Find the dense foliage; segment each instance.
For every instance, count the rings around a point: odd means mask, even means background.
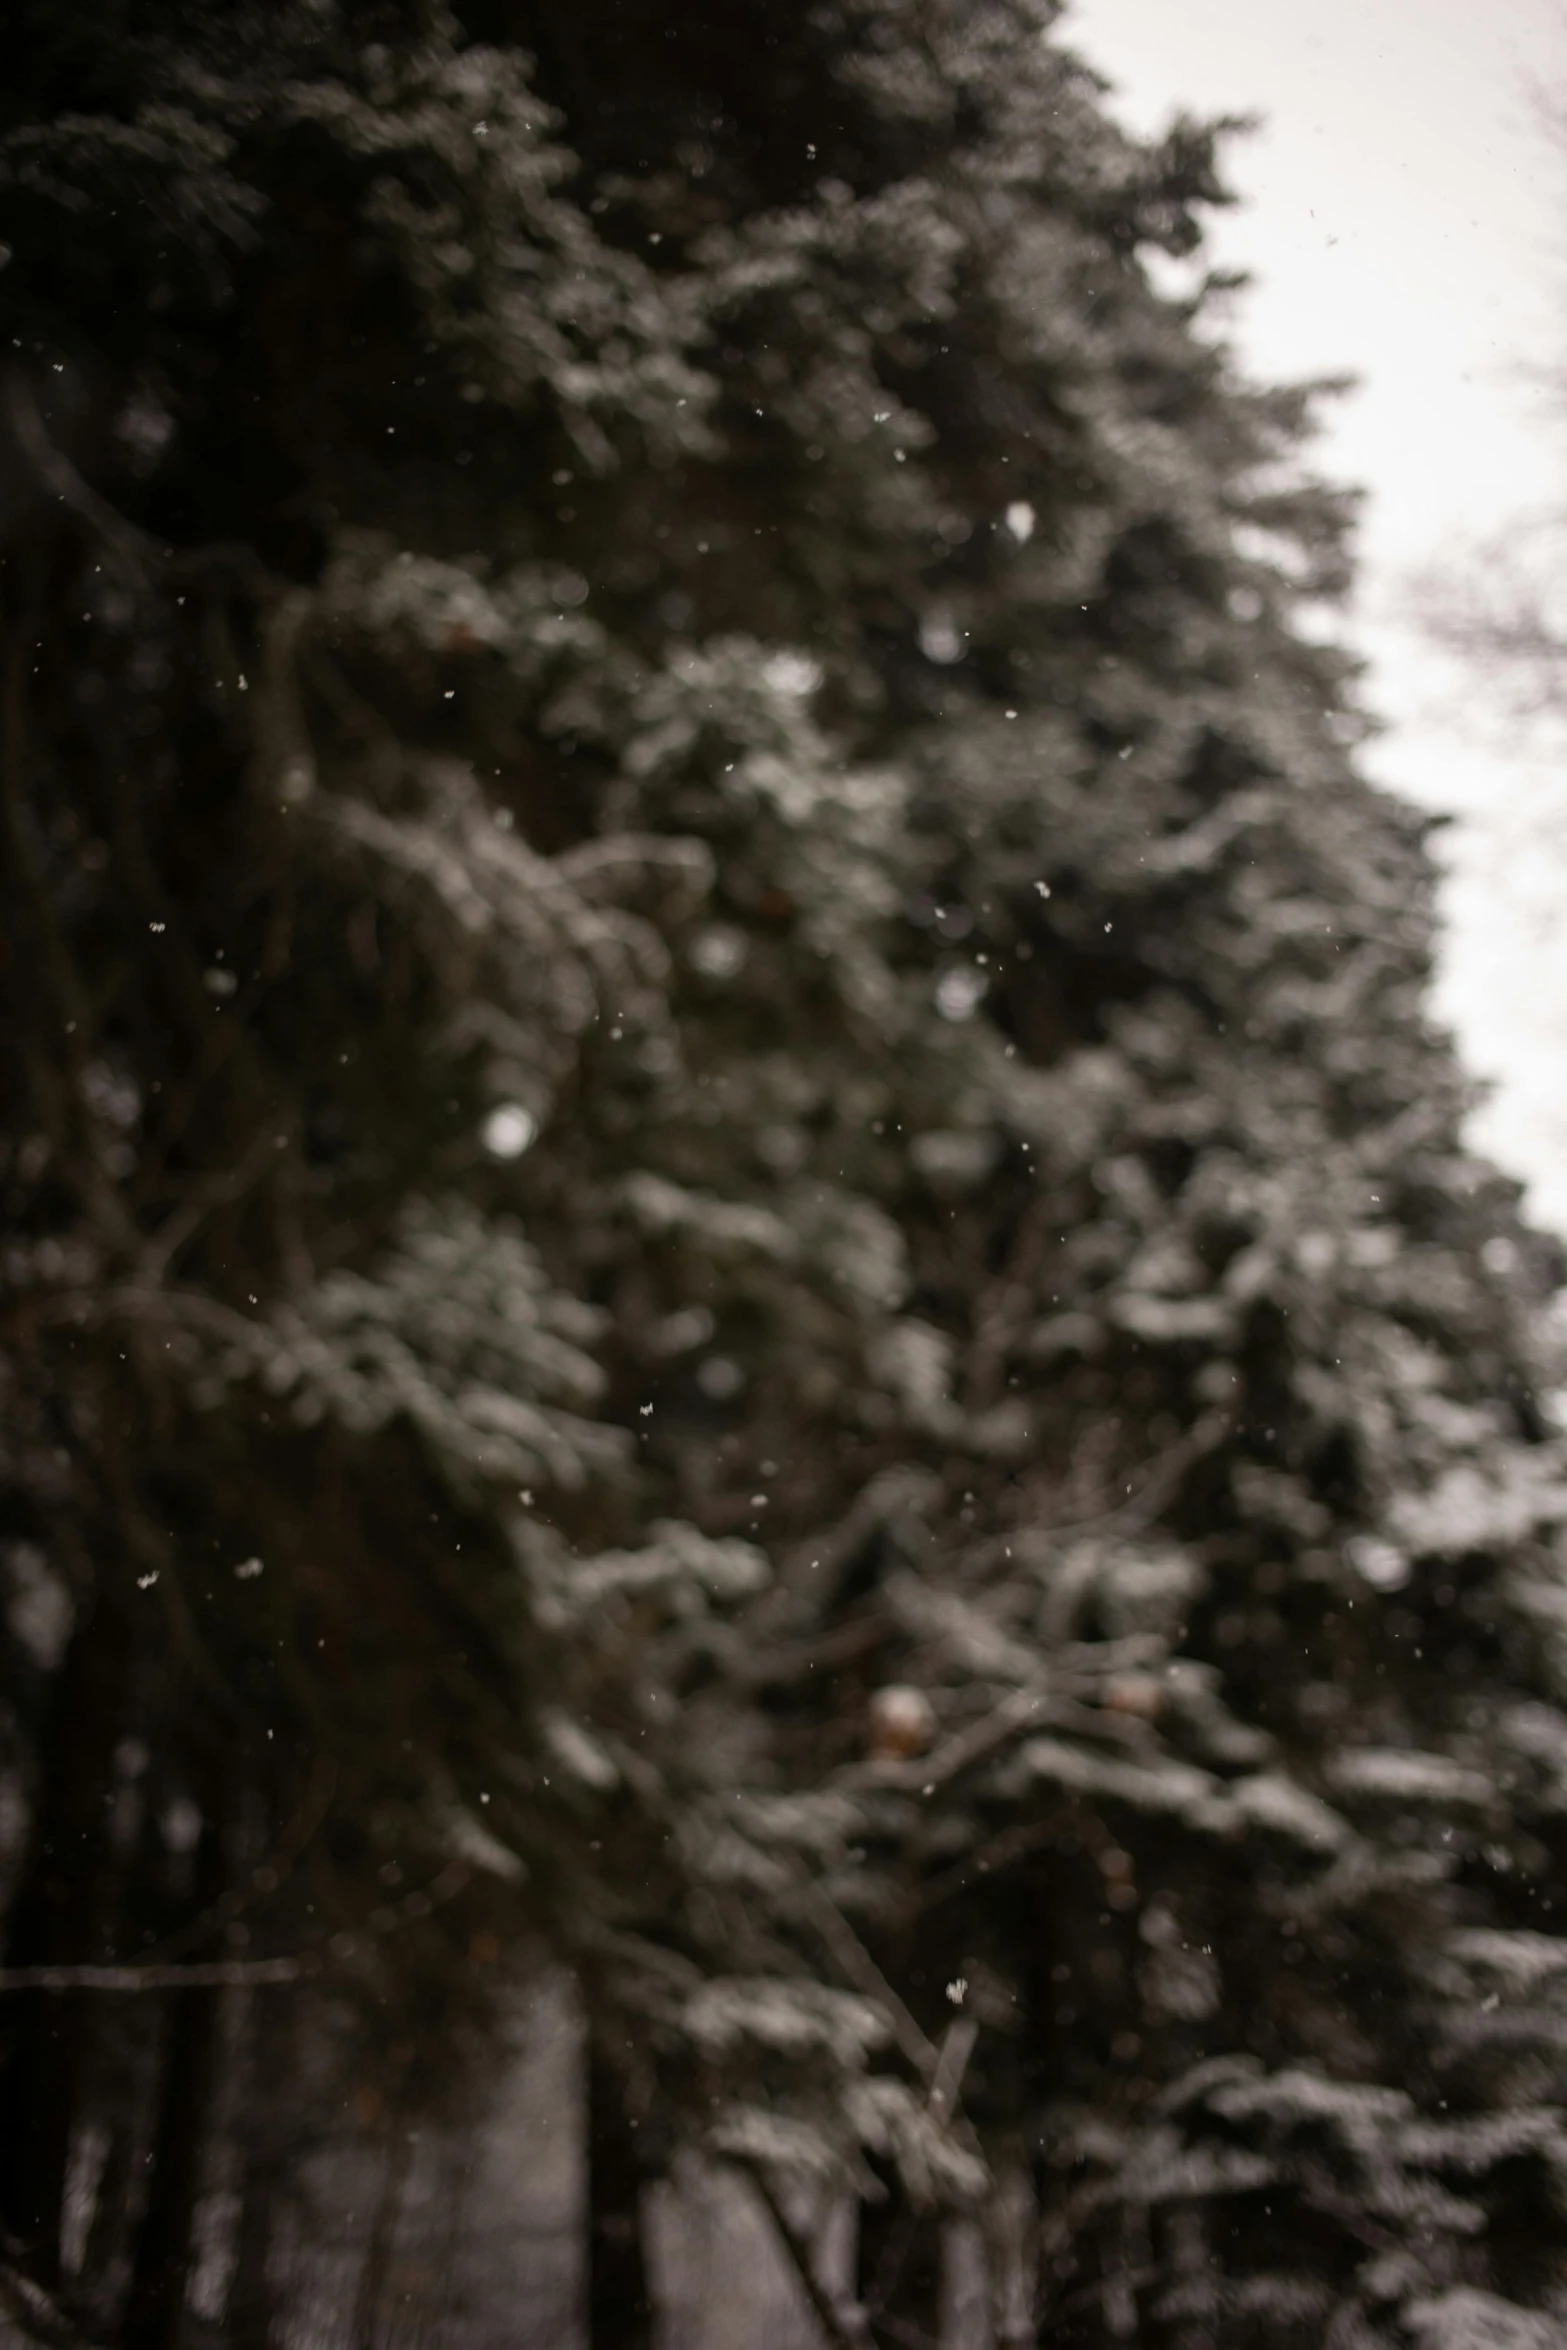
[[[1,2195],[11,2304],[33,2328],[156,2349],[180,2339],[197,2236],[227,2229],[225,2341],[296,2339],[278,2247],[305,2150],[349,2108],[372,2141],[463,2095],[507,1977],[547,1957],[573,1968],[588,2017],[593,2350],[649,2338],[638,2185],[695,2146],[753,2179],[837,2340],[934,2340],[939,2212],[982,2221],[1002,2343],[1547,2345],[1567,2326],[1559,1868],[1567,1811],[1566,1480],[1533,1316],[1556,1266],[1460,1139],[1463,1086],[1426,1014],[1431,880],[1416,821],[1357,777],[1353,670],[1315,624],[1344,581],[1348,504],[1300,469],[1310,400],[1238,379],[1199,231],[1221,191],[1209,130],[1128,140],[1040,0],[747,0],[716,18],[643,6],[87,3],[15,13],[0,118],[4,237],[4,1541],[12,1599]],[[854,2292],[815,2255],[813,2214],[862,2200]],[[381,2227],[367,2228],[359,2338],[377,2340]]]

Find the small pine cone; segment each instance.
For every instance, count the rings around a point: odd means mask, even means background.
[[[880,1760],[907,1760],[927,1750],[936,1729],[934,1709],[923,1691],[910,1685],[891,1684],[874,1691],[869,1706],[870,1747],[873,1757]]]
[[[1158,1679],[1146,1674],[1127,1674],[1114,1677],[1105,1685],[1104,1702],[1110,1710],[1151,1721],[1159,1716],[1164,1706],[1164,1690]]]

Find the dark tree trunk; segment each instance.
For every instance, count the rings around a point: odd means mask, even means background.
[[[101,1599],[73,1638],[58,1680],[38,1761],[39,1797],[31,1847],[10,1915],[5,1958],[12,1967],[73,1966],[97,1959],[111,1875],[107,1816],[114,1752],[124,1729],[129,1650],[124,1626]],[[65,2182],[89,2017],[88,1995],[28,1990],[5,2000],[5,2043],[0,2065],[0,2217],[35,2278],[51,2291],[59,2285]]]
[[[192,2247],[192,2226],[199,2190],[205,2119],[211,2094],[219,1999],[215,1989],[191,1989],[174,1994],[149,2197],[138,2236],[135,2264],[122,2332],[123,2350],[171,2350],[178,2334]]]
[[[244,2161],[235,2263],[225,2317],[226,2334],[233,2350],[274,2350],[278,2326],[278,2297],[273,2273],[275,2217],[282,2174],[293,2055],[291,1993],[263,1989],[251,1991],[246,2079]]]
[[[382,2180],[358,2287],[352,2331],[354,2350],[377,2350],[381,2340],[380,2317],[384,2305],[410,2159],[408,2131],[395,2123],[383,2149]]]
[[[193,2247],[193,2225],[199,2195],[220,2040],[221,1990],[196,1986],[171,1995],[148,2199],[137,2238],[134,2266],[121,2335],[123,2350],[173,2350],[179,2335]],[[223,1873],[223,1822],[215,1808],[203,1826],[198,1852],[194,1898],[198,1913],[213,1904],[221,1890]]]
[[[653,2350],[653,2313],[645,2260],[642,2202],[643,2168],[635,2130],[627,2113],[624,2079],[590,2032],[587,2072],[588,2140],[588,2350]]]
[[[274,2350],[276,2306],[271,2271],[276,2182],[273,2166],[264,2159],[248,2161],[241,2195],[237,2251],[226,2316],[226,2331],[233,2350]]]
[[[894,2174],[879,2163],[871,2164],[888,2191],[883,2200],[860,2205],[856,2293],[868,2319],[873,2341],[899,2350],[938,2350],[941,2325],[942,2273],[942,2227],[939,2213],[917,2209],[902,2193]]]

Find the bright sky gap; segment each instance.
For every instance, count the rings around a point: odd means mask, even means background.
[[[1357,389],[1323,405],[1320,469],[1363,488],[1359,580],[1349,639],[1369,661],[1368,700],[1388,727],[1365,756],[1376,779],[1456,820],[1435,841],[1447,875],[1438,1011],[1457,1030],[1466,1059],[1494,1088],[1474,1119],[1474,1138],[1529,1184],[1534,1215],[1567,1228],[1567,781],[1553,761],[1516,743],[1424,642],[1410,611],[1414,578],[1563,493],[1567,438],[1528,371],[1567,365],[1567,244],[1560,235],[1567,162],[1540,124],[1540,95],[1567,95],[1567,24],[1553,0],[1511,0],[1499,10],[1460,0],[1322,0],[1310,11],[1222,0],[1074,0],[1066,24],[1079,52],[1114,84],[1114,110],[1134,129],[1160,129],[1177,111],[1260,116],[1260,128],[1230,144],[1227,175],[1242,201],[1212,223],[1210,259],[1253,273],[1229,328],[1251,372],[1273,380],[1354,374]]]

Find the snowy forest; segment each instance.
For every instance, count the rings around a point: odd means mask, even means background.
[[[1236,283],[1203,263],[1227,126],[1125,133],[1049,0],[10,0],[0,35],[0,2341],[115,2350],[1564,2350],[1567,2326],[1567,1460],[1551,1304],[1567,1266],[1463,1136],[1472,1087],[1430,1010],[1434,881],[1421,818],[1364,779],[1359,675],[1330,618],[1349,585],[1355,496],[1312,470],[1313,388],[1247,381],[1225,339]]]

